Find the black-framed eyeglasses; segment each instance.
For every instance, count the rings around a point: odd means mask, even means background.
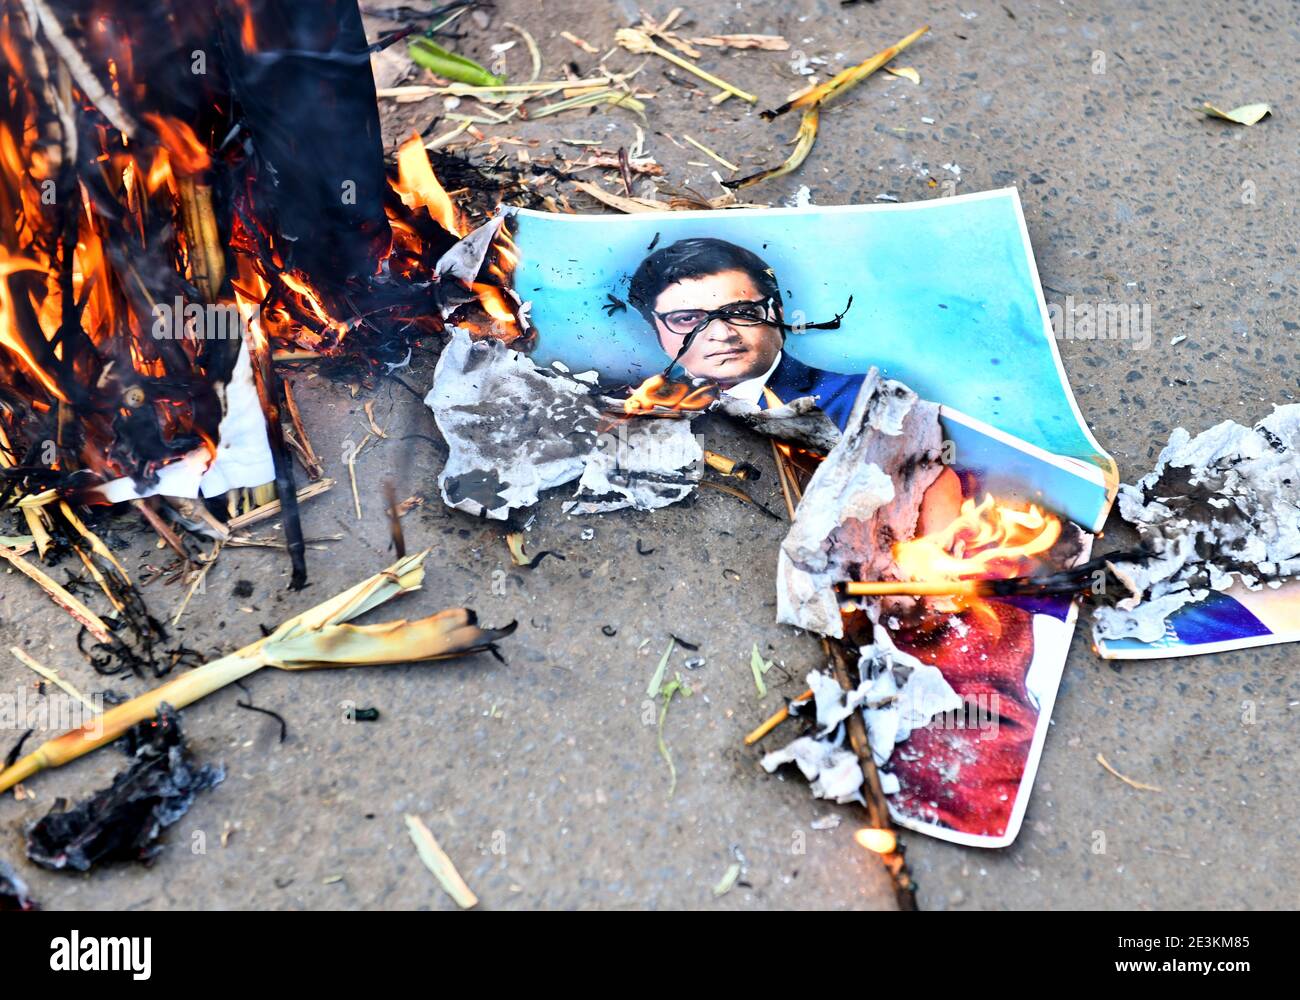
[[[770,310],[773,301],[771,296],[760,300],[743,300],[730,303],[713,310],[685,309],[654,314],[672,334],[690,338],[703,330],[715,319],[720,319],[727,323],[738,326],[774,325]]]

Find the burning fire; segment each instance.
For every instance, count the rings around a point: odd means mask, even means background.
[[[399,148],[396,157],[398,176],[392,186],[406,206],[413,211],[422,208],[447,231],[459,237],[465,235],[468,228],[463,216],[436,177],[423,142],[417,134],[412,134]]]
[[[719,389],[715,382],[696,383],[671,381],[660,373],[650,377],[634,390],[624,402],[624,412],[629,415],[643,416],[648,415],[674,416],[686,411],[704,410],[718,399]]]
[[[339,354],[359,328],[399,330],[405,338],[442,331],[442,319],[422,291],[437,280],[435,263],[470,227],[467,219],[437,179],[422,141],[415,135],[400,146],[382,203],[392,237],[375,248],[372,273],[343,279],[306,271],[294,261],[301,248],[277,235],[275,197],[294,197],[293,190],[276,191],[259,172],[256,144],[246,127],[230,127],[241,112],[230,93],[213,92],[188,121],[156,109],[184,105],[150,83],[131,48],[131,33],[110,14],[96,20],[84,55],[107,92],[85,94],[76,80],[63,79],[61,93],[35,55],[46,50],[16,4],[0,20],[0,67],[6,89],[0,103],[0,382],[0,433],[8,466],[29,468],[34,443],[57,439],[60,454],[36,471],[91,469],[104,478],[145,474],[199,446],[214,454],[220,410],[213,388],[230,356],[204,343],[204,335],[174,315],[160,338],[158,310],[189,313],[189,304],[231,310],[251,351],[269,365],[271,350],[290,349],[309,356]],[[484,333],[513,340],[522,330],[518,302],[508,290],[519,256],[503,227],[473,288],[485,318]],[[260,31],[252,5],[242,4],[238,32],[247,53],[257,50]],[[109,118],[96,107],[108,100],[130,113]]]
[[[892,551],[902,579],[917,581],[1006,578],[1022,575],[1031,567],[1034,560],[1052,547],[1061,535],[1061,521],[1032,504],[1023,510],[1011,505],[997,502],[992,495],[986,495],[978,504],[972,499],[965,500],[957,518],[942,530],[908,541],[896,543]]]
[[[389,182],[405,207],[418,216],[425,215],[451,234],[463,238],[470,230],[469,221],[438,180],[430,162],[427,150],[418,134],[413,134],[401,144],[396,155],[397,179]],[[474,281],[470,287],[477,297],[479,305],[494,327],[489,331],[469,320],[461,323],[476,334],[489,334],[510,341],[521,335],[517,306],[513,305],[506,291],[511,285],[511,278],[519,260],[518,251],[503,225],[493,242],[484,270],[491,281]],[[413,235],[418,239],[414,229],[390,214],[390,223],[395,231],[395,243],[403,244]]]

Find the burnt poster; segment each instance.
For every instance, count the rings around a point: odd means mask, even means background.
[[[1085,562],[1117,488],[1114,463],[1091,436],[1065,380],[1016,191],[1006,190],[908,205],[580,217],[519,212],[509,221],[520,259],[513,280],[533,327],[532,365],[585,372],[607,393],[626,396],[629,412],[656,399],[694,398],[702,385],[715,387],[709,405],[779,438],[781,421],[801,422],[793,438],[824,457],[802,484],[802,502],[773,567],[780,620],[848,643],[860,651],[860,688],[836,694],[815,671],[808,684],[825,695],[805,705],[813,726],[769,763],[797,765],[823,796],[845,802],[859,795],[861,772],[845,753],[842,719],[862,711],[894,818],[899,824],[956,842],[996,848],[1014,840],[1023,817],[1074,627],[1077,607],[1069,597],[923,596],[845,597],[845,583],[966,579],[1060,569]]]

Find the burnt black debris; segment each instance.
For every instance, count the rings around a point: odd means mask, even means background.
[[[23,747],[34,731],[32,728],[28,728],[19,738],[13,746],[8,752],[5,757],[3,766],[7,768],[13,765],[21,756]]]
[[[218,765],[195,766],[188,752],[177,712],[164,703],[155,718],[140,723],[129,731],[124,741],[131,764],[114,778],[112,785],[67,810],[62,799],[27,832],[27,858],[46,869],[87,871],[99,863],[118,861],[150,862],[161,850],[160,833],[183,817],[199,792],[212,788],[225,779],[225,769]]]

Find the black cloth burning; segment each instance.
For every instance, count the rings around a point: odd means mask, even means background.
[[[132,759],[129,767],[114,778],[113,784],[67,810],[62,800],[28,831],[27,852],[29,859],[45,868],[86,871],[103,861],[150,861],[163,849],[159,839],[162,830],[178,821],[189,809],[198,793],[218,785],[225,777],[224,767],[217,765],[194,766],[186,746],[177,713],[164,703],[155,718],[139,723],[126,736],[126,751]]]
[[[1094,620],[1094,635],[1100,639],[1135,638],[1149,643],[1161,638],[1167,617],[1182,607],[1203,600],[1212,591],[1223,591],[1238,582],[1254,590],[1300,574],[1300,404],[1281,406],[1252,428],[1227,420],[1193,437],[1183,427],[1175,430],[1152,471],[1133,485],[1122,485],[1118,498],[1121,517],[1136,527],[1149,557],[1142,561],[1112,560],[1109,567],[1132,593],[1113,607],[1098,608]]]

